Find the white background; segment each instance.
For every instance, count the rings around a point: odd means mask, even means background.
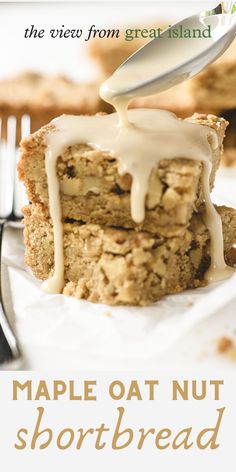
[[[42,371],[38,373],[0,373],[0,468],[12,472],[17,469],[23,472],[58,470],[63,471],[69,467],[71,471],[81,471],[90,472],[94,470],[120,472],[153,470],[162,472],[179,471],[188,472],[234,470],[235,466],[236,382],[232,372],[236,367],[226,359],[215,356],[215,342],[218,336],[232,332],[235,327],[235,315],[236,307],[230,306],[203,323],[194,331],[180,341],[159,361],[148,366],[140,364],[139,368],[151,368],[156,371],[145,374],[145,378],[159,378],[161,383],[160,396],[156,402],[120,402],[116,405],[104,394],[108,381],[114,378],[114,374],[99,374],[87,370],[86,374],[55,372],[51,375]],[[75,6],[65,5],[58,6],[52,10],[50,6],[35,5],[31,8],[21,5],[0,5],[0,36],[1,58],[0,77],[7,76],[27,67],[49,72],[64,72],[76,78],[92,78],[96,73],[94,67],[86,61],[86,73],[84,70],[85,56],[80,45],[70,41],[64,42],[30,41],[26,44],[22,36],[23,29],[31,22],[50,26],[54,23],[61,24],[67,22],[71,27],[78,24],[89,25],[93,23],[104,26],[112,23],[117,24],[125,19],[127,24],[140,18],[147,21],[155,16],[157,11],[163,16],[168,2],[168,11],[173,8],[176,19],[194,12],[190,4],[197,10],[202,2],[171,2],[164,1],[161,5],[157,2],[136,4],[134,9],[130,3],[106,5],[97,2],[79,5],[75,16]],[[195,430],[214,424],[216,408],[227,407],[222,426],[220,438],[221,447],[215,451],[199,451],[195,449],[188,451],[157,451],[149,442],[141,453],[132,448],[116,453],[108,449],[98,452],[89,445],[81,451],[70,450],[58,453],[54,448],[43,451],[18,452],[13,448],[17,429],[21,427],[34,428],[36,407],[44,404],[46,413],[44,426],[54,426],[55,432],[67,426],[75,427],[99,425],[102,421],[111,426],[115,418],[115,408],[122,405],[127,408],[126,424],[135,427],[171,427],[176,431],[185,426],[193,426]],[[24,402],[12,403],[11,398],[11,379],[17,377],[21,379],[34,378],[96,378],[101,387],[98,404],[85,403],[79,404],[64,401],[60,403],[39,402],[39,404]],[[204,402],[191,401],[174,403],[170,401],[168,386],[172,378],[202,378],[199,373],[199,369],[210,369],[212,379],[224,376],[225,386],[220,402],[214,402],[211,396]],[[28,346],[28,355],[34,359],[35,365],[50,365],[50,349],[34,351],[33,346]],[[95,369],[99,368],[98,359],[81,359],[81,365],[87,369],[93,365]],[[163,368],[180,370],[181,366],[185,370],[177,375],[176,371],[163,373]],[[66,365],[62,351],[58,364],[62,367]],[[131,376],[117,373],[115,377],[128,380]],[[144,379],[144,374],[132,373],[132,378]],[[113,370],[119,366],[114,364],[109,367]],[[226,369],[231,371],[230,376],[225,373]],[[203,378],[209,377],[203,374]]]
[[[54,5],[38,3],[32,4],[0,4],[0,35],[1,57],[0,77],[5,77],[27,68],[52,73],[65,73],[77,79],[94,79],[98,74],[97,70],[88,58],[84,46],[84,42],[73,40],[24,39],[24,29],[32,24],[45,28],[58,27],[65,23],[68,27],[87,27],[94,23],[98,27],[105,27],[109,25],[119,25],[142,22],[147,25],[154,18],[162,21],[168,13],[168,18],[172,15],[176,20],[182,17],[217,4],[217,2],[159,2],[137,2],[134,9],[133,2],[90,2],[74,4],[69,2],[62,4]],[[216,354],[216,342],[219,337],[226,334],[234,336],[236,303],[234,303],[215,314],[182,339],[158,360],[154,359],[150,364],[139,362],[139,367],[143,369],[154,368],[200,368],[204,369],[216,367],[235,371],[235,364],[225,357]],[[121,368],[120,364],[107,358],[102,360],[92,356],[68,358],[62,347],[60,357],[60,366],[67,369],[70,365],[83,368]],[[32,368],[55,368],[55,352],[49,347],[37,347],[32,343],[25,346],[26,353]],[[124,368],[133,369],[135,364],[127,362]],[[231,200],[229,194],[229,203],[234,204]]]

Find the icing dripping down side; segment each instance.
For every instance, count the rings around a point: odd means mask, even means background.
[[[209,184],[211,171],[211,164],[207,161],[203,161],[203,171],[202,178],[203,194],[205,202],[206,212],[205,210],[204,221],[206,226],[210,234],[210,245],[211,263],[210,267],[206,273],[205,277],[208,282],[215,282],[223,280],[231,276],[234,271],[231,267],[227,266],[224,259],[224,245],[223,234],[222,221],[220,216],[216,210],[211,200]]]
[[[58,155],[57,152],[57,147],[49,144],[45,154],[45,166],[48,182],[49,206],[50,215],[53,223],[54,249],[54,273],[52,277],[42,283],[42,288],[49,293],[60,293],[64,286],[64,238],[62,220],[62,215],[60,199],[60,194],[59,181],[57,177],[56,167]]]

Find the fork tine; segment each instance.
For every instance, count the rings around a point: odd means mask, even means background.
[[[3,116],[2,118],[1,116],[1,140],[2,142],[6,141],[7,135],[7,126],[8,118],[7,116]]]
[[[5,218],[9,217],[12,212],[13,204],[13,194],[14,186],[13,181],[15,161],[15,147],[16,125],[16,119],[13,115],[8,118],[6,125],[2,120],[1,123],[1,145],[0,152],[1,150],[0,161],[0,217]],[[6,142],[3,138],[4,130],[5,128],[7,131],[7,138]]]
[[[21,218],[22,217],[22,213],[21,211],[22,207],[28,203],[28,201],[23,183],[19,181],[17,173],[17,165],[16,167],[15,177],[14,184],[14,197],[13,210],[14,214],[17,218]],[[31,124],[30,116],[28,115],[23,115],[21,119],[21,139],[22,139],[30,134]],[[19,149],[17,149],[16,156],[16,163],[18,163],[19,157]]]
[[[13,202],[14,182],[16,166],[16,129],[17,121],[15,116],[9,116],[6,125],[6,121],[0,120],[0,358],[1,370],[5,368],[16,368],[22,365],[22,358],[16,337],[8,321],[7,313],[4,301],[3,277],[2,250],[2,246],[4,230],[7,223],[7,219],[11,216],[13,208]]]
[[[0,160],[1,158],[1,152],[2,138],[2,119],[0,116]]]

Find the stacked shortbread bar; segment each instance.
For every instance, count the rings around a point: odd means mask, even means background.
[[[131,218],[130,207],[131,175],[120,176],[118,172],[118,159],[108,152],[103,152],[88,145],[79,143],[69,147],[57,159],[57,175],[60,186],[60,200],[62,212],[64,240],[65,280],[63,293],[96,302],[111,304],[146,305],[156,301],[165,294],[176,293],[190,287],[196,287],[205,283],[204,275],[210,264],[209,234],[204,223],[204,206],[201,179],[203,170],[201,162],[184,159],[162,160],[159,166],[152,171],[149,183],[149,189],[146,199],[146,216],[142,224],[137,225]],[[19,166],[19,175],[25,184],[31,204],[24,209],[26,262],[38,279],[45,280],[53,274],[54,266],[54,251],[53,228],[49,210],[48,191],[45,162],[46,137],[55,131],[55,124],[50,124],[22,141],[21,147],[21,158]],[[214,150],[209,134],[209,142],[212,147],[212,163],[211,186],[213,186],[216,171],[219,165],[226,125],[226,120],[210,115],[195,115],[188,120],[215,129],[218,136],[219,147]],[[236,214],[234,210],[222,207],[217,209],[222,219],[224,231],[225,254],[229,263],[234,264],[234,252],[232,248],[236,240]]]

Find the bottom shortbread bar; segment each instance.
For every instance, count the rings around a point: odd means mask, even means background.
[[[200,213],[193,215],[189,229],[183,229],[181,236],[166,238],[145,232],[137,232],[133,230],[117,229],[105,227],[95,224],[85,224],[71,220],[64,223],[65,286],[63,293],[94,302],[114,305],[118,304],[131,305],[145,305],[155,302],[165,295],[179,292],[190,287],[197,287],[205,284],[204,275],[210,263],[209,246],[209,235],[204,224]],[[24,210],[26,257],[26,262],[36,277],[43,280],[52,275],[54,251],[52,224],[45,214],[41,204],[27,206]],[[234,245],[236,241],[236,211],[230,208],[219,207],[218,211],[222,217],[224,232],[225,256],[228,263],[233,266],[236,261]]]

